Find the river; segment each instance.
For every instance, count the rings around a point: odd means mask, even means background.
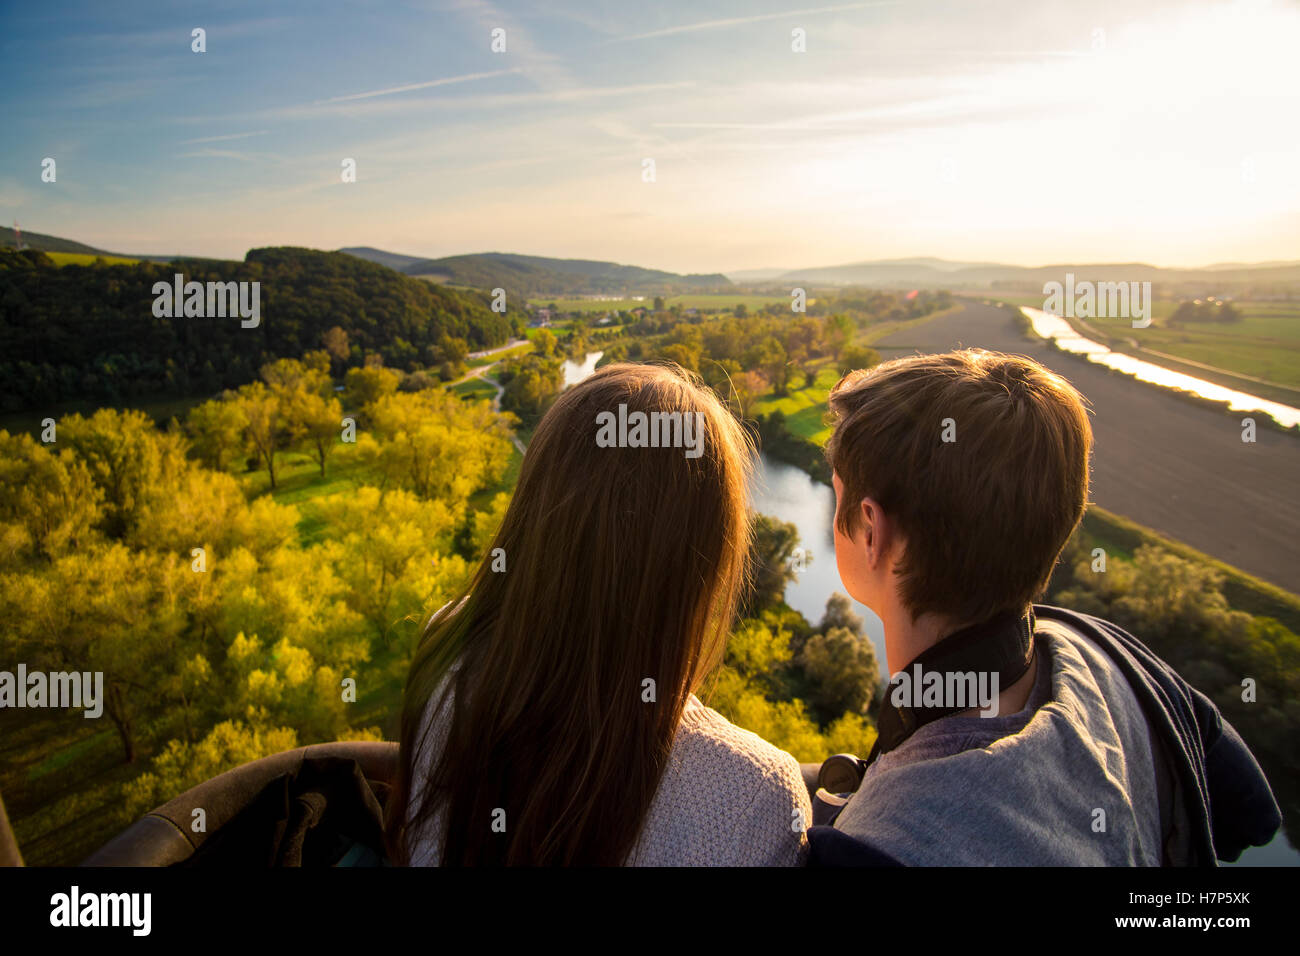
[[[563,387],[567,389],[581,381],[594,372],[596,364],[603,355],[603,351],[587,353],[582,362],[577,362],[570,359],[563,361]]]
[[[787,586],[785,594],[786,602],[815,626],[821,621],[829,597],[836,592],[846,594],[837,570],[834,549],[833,522],[835,498],[833,489],[813,479],[799,468],[760,454],[752,495],[754,510],[796,525],[804,555],[803,568]],[[854,602],[852,607],[864,620],[866,633],[875,648],[882,679],[887,676],[883,626],[879,618],[865,606]]]
[[[1085,356],[1089,361],[1109,367],[1147,382],[1168,388],[1186,391],[1213,401],[1226,403],[1231,410],[1263,412],[1287,428],[1300,424],[1300,409],[1261,398],[1252,394],[1232,389],[1151,363],[1111,349],[1105,345],[1080,336],[1064,318],[1034,308],[1020,307],[1038,336],[1054,341],[1061,350]]]

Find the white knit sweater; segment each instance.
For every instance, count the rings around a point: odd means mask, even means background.
[[[811,823],[811,802],[796,759],[750,732],[737,727],[692,695],[684,710],[661,782],[650,806],[637,841],[624,865],[636,866],[790,866],[803,864],[807,846],[805,830]],[[444,821],[439,814],[427,831],[410,836],[411,865],[438,865]],[[446,738],[435,729],[416,766],[411,805],[415,805],[432,756]],[[433,715],[426,710],[426,723]]]

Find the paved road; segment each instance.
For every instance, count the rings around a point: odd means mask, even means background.
[[[1233,416],[1187,402],[1158,387],[1115,375],[1080,358],[1063,355],[1022,337],[1012,318],[1004,311],[978,303],[969,303],[960,311],[888,337],[875,344],[884,358],[974,346],[1031,356],[1069,379],[1092,404],[1095,452],[1092,498],[1102,507],[1128,517],[1290,591],[1300,594],[1300,438],[1260,427],[1255,445],[1241,442],[1240,415]]]

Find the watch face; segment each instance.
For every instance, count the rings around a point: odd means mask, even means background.
[[[827,759],[822,765],[818,779],[818,785],[833,794],[856,792],[860,782],[857,760],[840,754]]]

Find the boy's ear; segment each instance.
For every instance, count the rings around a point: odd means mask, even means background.
[[[881,526],[883,514],[878,503],[869,497],[863,499],[859,504],[862,541],[868,565],[874,570],[883,556],[882,547],[884,543]]]
[[[891,518],[876,500],[868,497],[860,501],[861,541],[868,566],[874,570],[887,568],[892,550],[899,545],[898,532]]]

